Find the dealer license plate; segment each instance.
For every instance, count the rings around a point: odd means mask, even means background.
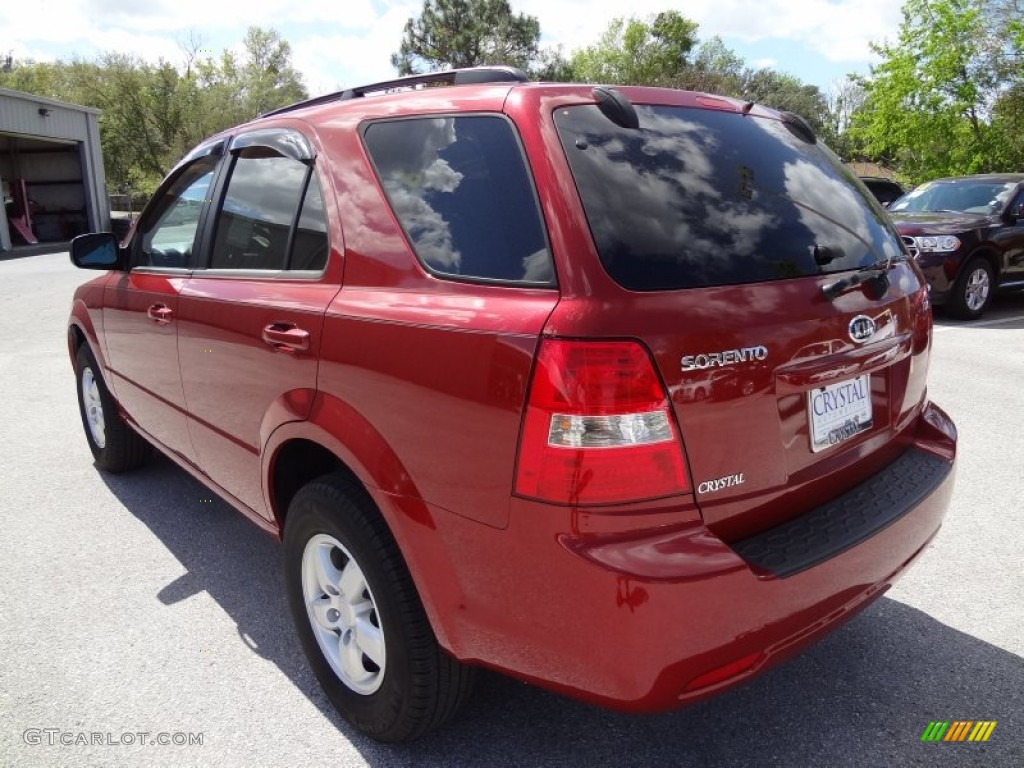
[[[818,452],[843,442],[872,427],[872,410],[870,373],[857,378],[816,388],[807,393],[808,413],[810,428],[811,448],[813,452]]]

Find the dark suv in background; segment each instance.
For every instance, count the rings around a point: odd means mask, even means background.
[[[997,288],[1024,288],[1024,174],[997,174],[938,179],[918,186],[890,207],[890,214],[907,247],[924,272],[930,286],[932,304],[946,306],[954,315],[967,319],[979,318],[988,307]]]
[[[488,68],[437,73],[356,88],[284,108],[204,141],[170,173],[123,244],[107,233],[83,236],[71,248],[76,265],[105,272],[76,291],[67,333],[85,432],[98,467],[117,472],[140,465],[153,445],[283,543],[285,583],[301,645],[330,700],[355,727],[385,742],[415,738],[446,720],[470,692],[475,666],[488,667],[595,703],[641,713],[668,709],[723,691],[796,652],[879,597],[923,551],[939,528],[953,488],[957,430],[926,394],[933,322],[926,286],[887,218],[799,117],[739,101],[667,89],[529,83],[518,70]]]

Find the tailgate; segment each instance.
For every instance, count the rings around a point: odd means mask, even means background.
[[[820,295],[823,281],[814,278],[748,286],[705,289],[686,297],[685,330],[676,330],[681,307],[671,308],[668,298],[655,302],[646,314],[650,325],[642,337],[653,351],[667,386],[684,440],[693,486],[706,523],[728,540],[747,535],[800,514],[852,486],[900,453],[898,433],[916,413],[924,399],[927,362],[927,330],[922,336],[916,303],[919,292],[907,294],[899,284],[920,285],[910,266],[901,263],[891,275],[894,286],[883,300],[872,300],[856,290],[829,302]],[[869,327],[874,331],[856,340]]]
[[[652,352],[671,399],[685,446],[692,488],[706,523],[727,541],[745,537],[794,517],[857,484],[900,454],[903,432],[924,403],[931,320],[920,270],[904,259],[900,240],[884,212],[834,155],[814,139],[798,119],[774,113],[638,103],[638,128],[618,124],[593,104],[557,109],[553,117],[603,269],[621,289],[614,310],[593,323],[592,334],[638,338]],[[821,288],[878,262],[888,263],[887,284],[878,291],[861,284],[829,299]]]

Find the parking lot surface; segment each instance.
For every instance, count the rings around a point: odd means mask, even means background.
[[[799,657],[734,691],[673,714],[639,717],[602,711],[496,675],[485,675],[472,702],[454,724],[427,740],[400,747],[381,746],[355,733],[334,714],[308,669],[287,614],[279,546],[167,460],[158,459],[137,473],[112,477],[95,470],[83,435],[65,340],[65,324],[73,288],[91,276],[70,266],[66,253],[0,261],[0,647],[0,766],[189,766],[685,766],[1024,766],[1024,294],[1001,297],[981,322],[967,325],[938,316],[930,381],[930,396],[952,415],[960,430],[959,481],[947,521],[928,552],[894,589],[851,622]],[[921,743],[921,734],[935,720],[992,720],[998,723],[986,743]]]

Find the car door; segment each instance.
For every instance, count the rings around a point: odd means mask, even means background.
[[[329,269],[329,240],[324,201],[326,189],[319,181],[311,143],[295,129],[271,128],[241,134],[233,139],[226,170],[213,195],[221,201],[205,226],[206,243],[202,265],[181,285],[178,348],[190,429],[201,467],[217,484],[255,512],[269,518],[262,491],[260,452],[263,443],[275,425],[307,417],[315,393],[319,350],[325,309],[340,287],[340,263]]]
[[[998,236],[1004,256],[1003,266],[1002,285],[1024,285],[1024,184],[1020,184],[1006,211],[1007,215],[1007,221]]]
[[[208,152],[185,163],[165,182],[145,211],[130,245],[130,269],[106,284],[104,295],[103,324],[112,387],[121,406],[142,430],[165,447],[194,464],[196,456],[189,436],[177,349],[179,292],[188,279],[200,222],[220,157],[215,145]]]

